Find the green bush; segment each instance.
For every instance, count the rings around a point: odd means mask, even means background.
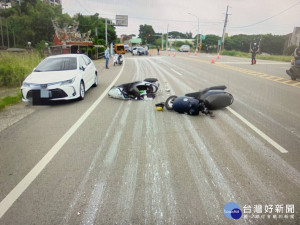
[[[270,60],[277,61],[290,62],[293,57],[292,56],[276,55],[261,55],[257,54],[256,57],[257,59]],[[223,55],[233,56],[238,57],[251,58],[251,54],[249,53],[242,52],[233,50],[227,51],[229,50],[224,50],[220,53]]]
[[[21,86],[22,82],[25,78],[42,59],[40,55],[36,52],[30,52],[18,53],[0,52],[0,87],[17,87]]]
[[[41,55],[44,55],[44,50],[46,46],[45,44],[48,43],[49,48],[51,46],[53,46],[53,43],[48,41],[43,40],[41,41],[37,44],[36,43],[36,47],[35,47]]]
[[[0,98],[0,110],[4,108],[8,105],[10,105],[20,102],[22,97],[20,92],[15,96],[9,96],[2,98]]]
[[[251,57],[249,53],[242,52],[233,50],[224,50],[220,53],[223,55],[233,56],[240,57]]]

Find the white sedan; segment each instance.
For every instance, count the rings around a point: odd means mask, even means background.
[[[145,49],[142,47],[134,47],[132,50],[132,55],[145,55]]]
[[[81,100],[84,99],[85,93],[90,87],[98,85],[98,76],[96,67],[90,58],[83,54],[63,54],[61,55],[51,56],[44,59],[23,82],[21,87],[22,99],[25,102],[39,102],[44,99],[51,100],[64,100],[75,99],[77,98]]]

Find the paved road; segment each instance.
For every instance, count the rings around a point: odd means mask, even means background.
[[[77,101],[40,106],[25,106],[34,109],[29,115],[0,132],[0,224],[184,224],[270,224],[300,224],[300,103],[300,81],[289,81],[285,71],[290,64],[258,60],[257,65],[251,66],[249,60],[223,56],[212,65],[209,53],[196,56],[179,53],[174,57],[162,52],[162,56],[143,57],[126,55],[124,65],[103,70],[103,62],[96,62],[100,71],[99,86],[88,91],[84,101]],[[233,95],[235,100],[233,105],[226,109],[215,111],[215,119],[203,115],[189,116],[167,111],[156,111],[154,105],[173,94],[179,95],[211,86],[224,84]],[[157,97],[152,101],[123,101],[107,97],[107,91],[111,85],[144,79],[149,77],[157,77],[161,85]],[[224,205],[232,201],[238,204],[242,213],[242,217],[235,222],[225,217],[222,212],[234,209]]]

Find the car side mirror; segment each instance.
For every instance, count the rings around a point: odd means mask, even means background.
[[[87,66],[82,65],[80,68],[80,70],[85,71],[86,67]]]

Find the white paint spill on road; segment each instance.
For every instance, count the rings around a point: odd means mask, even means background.
[[[73,199],[66,213],[62,222],[62,224],[68,224],[72,215],[75,207],[83,193],[85,192],[86,186],[91,174],[97,165],[97,162],[99,158],[102,154],[103,150],[107,144],[109,135],[107,134],[111,134],[113,132],[113,128],[117,125],[119,116],[121,112],[121,108],[123,111],[123,106],[124,102],[121,102],[115,114],[113,120],[112,118],[113,123],[111,123],[107,130],[107,132],[98,149],[86,173],[77,189],[77,190]]]
[[[180,76],[182,76],[184,75],[175,70],[171,68],[171,70]]]
[[[99,170],[99,174],[98,175],[96,184],[92,193],[90,197],[90,199],[82,218],[81,224],[85,225],[88,224],[94,224],[98,210],[101,206],[100,202],[101,202],[102,195],[105,190],[106,183],[110,173],[112,170],[112,166],[117,154],[117,152],[123,132],[125,129],[126,121],[128,118],[129,111],[130,109],[130,104],[128,108],[127,106],[124,111],[122,113],[121,119],[119,123],[119,128],[115,134],[113,139],[111,143],[108,148],[109,149],[105,157],[104,162]],[[131,102],[127,103],[131,104]],[[103,188],[98,188],[101,187]]]
[[[207,147],[200,136],[196,131],[196,130],[191,121],[188,117],[184,117],[187,125],[189,129],[188,130],[192,137],[198,148],[197,148],[200,154],[204,160],[206,164],[206,166],[209,170],[212,175],[212,180],[213,180],[218,184],[218,188],[223,197],[225,201],[229,201],[235,198],[227,182],[224,178],[220,170],[215,162],[211,156]]]

